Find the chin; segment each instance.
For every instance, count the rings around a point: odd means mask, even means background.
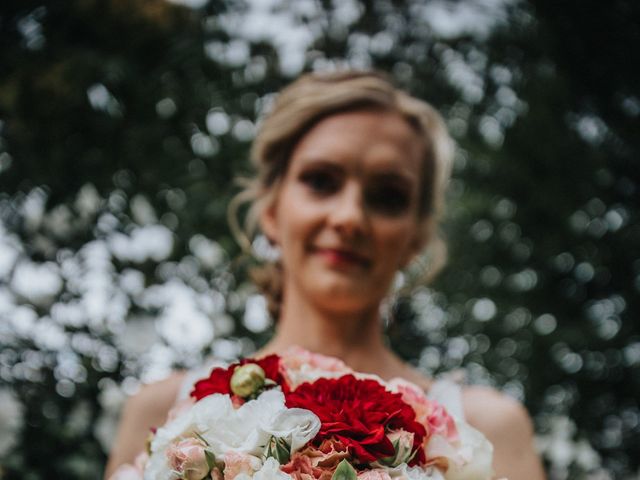
[[[327,279],[319,279],[306,290],[309,297],[313,299],[315,303],[324,305],[329,310],[333,310],[337,312],[356,312],[370,309],[373,306],[377,307],[382,300],[383,296],[376,294],[375,288],[368,282],[364,282],[356,283],[352,280],[338,280],[326,281]]]

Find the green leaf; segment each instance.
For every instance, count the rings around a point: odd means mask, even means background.
[[[201,440],[206,446],[209,446],[209,444],[204,437],[203,437],[197,432],[193,432],[197,438]]]
[[[347,460],[343,459],[338,466],[335,471],[333,475],[331,480],[356,480],[357,474],[355,470]]]
[[[290,456],[290,447],[284,439],[278,438],[275,443],[276,443],[277,459],[280,464],[284,464],[289,462]]]
[[[204,450],[207,463],[210,470],[214,470],[217,467],[214,453],[206,449]]]
[[[289,462],[290,456],[290,447],[284,439],[272,436],[269,441],[266,448],[265,453],[266,458],[271,457],[276,459],[280,464],[285,464]]]
[[[394,466],[393,464],[396,462],[398,454],[399,444],[399,439],[396,439],[396,440],[392,442],[394,453],[393,455],[380,459],[379,462],[380,463],[386,466]]]

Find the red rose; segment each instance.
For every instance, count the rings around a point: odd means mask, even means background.
[[[215,393],[227,394],[233,396],[230,386],[230,380],[236,367],[251,363],[259,365],[264,370],[266,378],[270,379],[279,384],[284,392],[288,391],[288,387],[280,371],[280,356],[273,354],[260,359],[244,359],[225,368],[220,367],[213,369],[209,377],[196,382],[190,395],[198,400]]]
[[[384,386],[373,380],[360,380],[351,375],[346,375],[336,379],[320,379],[312,383],[304,383],[295,390],[286,394],[286,405],[290,408],[296,407],[311,410],[321,419],[321,429],[312,442],[318,446],[323,440],[333,438],[347,445],[352,455],[361,463],[367,463],[394,455],[394,446],[386,436],[389,431],[402,429],[415,435],[413,447],[416,454],[411,462],[412,465],[423,463],[425,459],[421,446],[426,433],[425,427],[416,421],[414,410],[402,400],[402,394],[387,391]]]

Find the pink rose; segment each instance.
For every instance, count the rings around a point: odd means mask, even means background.
[[[281,364],[284,364],[286,368],[295,369],[300,369],[304,364],[314,369],[318,369],[330,372],[343,372],[347,373],[352,371],[345,363],[337,358],[313,353],[297,346],[290,346],[281,356]]]
[[[224,462],[225,466],[224,471],[224,480],[233,480],[238,474],[246,474],[251,476],[262,467],[262,462],[255,456],[244,453],[229,451],[224,454]]]
[[[307,456],[297,451],[291,458],[289,462],[281,467],[282,471],[288,474],[295,480],[316,480],[322,472],[321,469],[315,468],[312,466],[311,459]]]
[[[385,470],[381,469],[373,469],[371,470],[367,470],[360,472],[357,476],[358,480],[391,480],[391,478]]]
[[[220,470],[216,468],[217,469],[212,469],[210,476],[211,480],[222,480],[224,479],[223,475]]]
[[[426,396],[422,389],[415,384],[398,377],[396,377],[389,382],[389,385],[392,390],[401,394],[402,396],[402,400],[412,407],[416,414],[416,421],[422,424],[426,424],[427,418],[432,409],[431,401]]]
[[[333,471],[342,460],[346,458],[351,458],[348,448],[345,444],[333,438],[323,440],[321,444],[318,447],[311,445],[299,452],[301,456],[309,458],[312,466],[327,470]]]
[[[285,351],[281,356],[280,361],[281,372],[292,389],[305,382],[312,382],[322,377],[331,378],[354,372],[346,364],[337,358],[313,353],[296,346],[292,346]]]
[[[324,440],[318,447],[314,446],[308,446],[304,450],[294,453],[289,462],[281,467],[282,471],[291,475],[294,480],[331,480],[334,472],[340,462],[346,458],[351,458],[346,445],[339,441],[332,438]]]
[[[436,402],[432,400],[432,409],[427,418],[427,422],[430,428],[433,433],[444,437],[451,442],[456,442],[459,438],[454,419],[450,416],[444,407]]]
[[[444,436],[448,441],[457,441],[458,437],[458,433],[453,419],[443,406],[432,400],[427,397],[421,388],[414,384],[400,378],[394,378],[389,383],[390,387],[395,391],[401,394],[403,401],[410,405],[416,413],[416,420],[420,423],[428,427],[427,438],[432,434],[436,434]]]
[[[205,450],[206,446],[204,442],[197,438],[189,437],[170,444],[166,452],[169,464],[174,471],[186,480],[203,480],[209,473],[209,467],[206,459]]]

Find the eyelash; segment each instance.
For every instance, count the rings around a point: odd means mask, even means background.
[[[405,212],[409,208],[411,201],[410,196],[403,188],[393,185],[383,185],[369,186],[365,191],[365,203],[374,211],[389,216],[399,215]],[[316,196],[327,196],[336,192],[340,187],[340,179],[330,172],[318,171],[309,171],[301,174],[300,179]]]
[[[393,216],[402,214],[410,207],[410,197],[406,192],[395,186],[381,186],[369,189],[365,191],[365,202],[374,210],[386,215]]]
[[[300,178],[303,183],[311,190],[315,193],[320,194],[327,194],[335,192],[339,185],[339,181],[332,173],[321,171],[310,171],[302,174]]]

